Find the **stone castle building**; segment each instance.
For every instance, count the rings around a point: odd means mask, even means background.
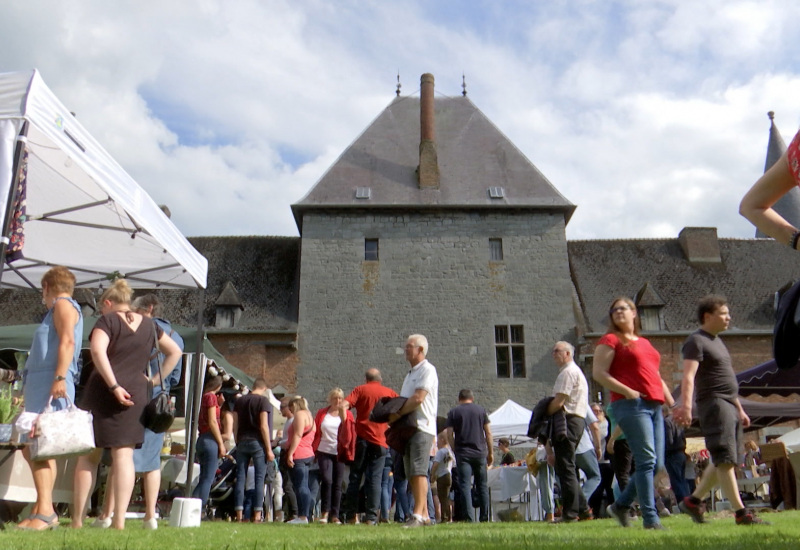
[[[553,341],[574,336],[573,287],[570,280],[565,226],[575,208],[489,120],[466,96],[434,99],[433,76],[423,74],[420,98],[397,97],[344,153],[293,210],[301,233],[298,340],[298,388],[319,402],[331,387],[359,385],[368,366],[380,367],[387,382],[399,388],[408,369],[401,352],[407,334],[424,333],[430,341],[429,359],[439,368],[441,403],[455,403],[458,391],[467,385],[477,389],[483,402],[500,404],[507,398],[528,402],[531,395],[542,394],[554,379],[550,351]]]
[[[697,299],[710,292],[727,295],[733,315],[732,329],[724,335],[738,371],[769,359],[774,297],[800,274],[800,256],[769,239],[719,239],[714,228],[685,228],[677,238],[568,241],[564,232],[575,207],[467,97],[434,96],[433,76],[423,74],[420,97],[397,96],[354,141],[301,201],[291,206],[301,237],[242,236],[189,238],[210,263],[203,315],[210,340],[231,363],[252,376],[264,376],[277,393],[301,392],[316,408],[335,385],[347,390],[362,382],[366,367],[380,367],[386,383],[398,389],[408,369],[401,350],[407,335],[419,332],[430,338],[429,358],[439,369],[441,410],[448,410],[461,388],[471,387],[482,404],[492,410],[509,398],[529,407],[551,391],[556,372],[550,353],[555,340],[573,341],[590,380],[594,344],[605,329],[607,307],[615,295],[633,296],[640,309],[644,332],[663,354],[662,375],[672,386],[680,382],[680,344],[695,327],[694,310]],[[2,291],[3,325],[38,322],[43,312],[38,293]],[[196,299],[193,292],[159,290],[167,317],[179,324],[196,325]],[[772,120],[767,151],[767,168],[786,148]],[[800,223],[800,201],[791,196],[781,206],[784,214]]]

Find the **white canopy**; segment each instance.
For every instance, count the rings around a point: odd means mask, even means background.
[[[781,436],[776,440],[784,442],[785,445],[789,453],[800,452],[800,427]]]
[[[6,266],[2,276],[2,288],[24,288],[37,287],[43,274],[53,265],[65,265],[77,276],[78,286],[98,287],[117,276],[123,276],[134,288],[206,288],[207,261],[185,238],[150,197],[92,137],[48,88],[37,71],[15,73],[0,73],[0,214],[3,220],[7,218],[6,206],[14,179],[14,161],[16,145],[19,140],[26,146],[27,166],[23,257]]]
[[[93,138],[47,87],[37,71],[17,73],[0,73],[0,210],[2,246],[8,245],[7,220],[21,219],[24,242],[20,257],[9,264],[2,256],[2,288],[38,288],[44,273],[53,265],[65,265],[75,274],[78,286],[100,288],[121,275],[135,288],[206,288],[208,261],[191,245],[151,198]],[[189,384],[193,391],[188,432],[193,434],[198,415],[202,381],[199,353],[195,354]],[[188,474],[191,480],[195,445],[193,436],[190,440]],[[12,202],[19,188],[25,205]],[[202,333],[202,320],[197,333]]]
[[[493,439],[497,440],[501,437],[505,437],[509,439],[512,444],[521,444],[531,440],[527,436],[528,428],[532,413],[532,411],[518,404],[512,400],[508,400],[493,412],[489,416]]]

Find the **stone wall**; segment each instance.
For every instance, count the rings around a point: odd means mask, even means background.
[[[309,213],[304,216],[302,233],[297,375],[298,389],[314,407],[322,404],[329,389],[338,385],[346,391],[363,382],[363,373],[369,366],[381,369],[386,384],[398,390],[409,367],[402,350],[407,334],[424,333],[430,341],[429,359],[438,369],[440,384],[440,416],[455,404],[458,391],[468,386],[476,392],[476,400],[491,411],[509,398],[529,407],[551,391],[557,369],[551,359],[552,344],[559,339],[574,340],[575,326],[563,215],[531,212],[487,213],[442,211],[407,214],[364,212]],[[499,379],[496,372],[494,326],[503,325],[524,325],[526,378]],[[489,261],[489,238],[502,238],[504,260],[496,263]],[[379,261],[364,261],[364,239],[379,239]]]

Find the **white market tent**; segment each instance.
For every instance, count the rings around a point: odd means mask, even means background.
[[[784,434],[777,438],[778,441],[782,441],[785,445],[788,452],[793,453],[800,452],[800,427]]]
[[[512,445],[521,445],[532,441],[527,436],[528,426],[533,412],[510,399],[489,415],[490,424],[492,432],[492,436],[495,441],[501,437],[505,437],[509,439]]]
[[[135,288],[198,288],[198,310],[203,302],[207,275],[207,260],[192,246],[152,199],[96,141],[45,84],[38,71],[0,73],[0,200],[3,230],[0,243],[0,288],[39,288],[41,277],[53,265],[65,265],[75,274],[78,286],[97,289],[107,285],[116,277],[122,276]],[[23,220],[24,245],[21,250],[22,258],[6,262],[13,219]],[[190,386],[201,392],[200,356],[196,353]],[[193,426],[196,421],[199,397],[192,405]],[[202,316],[198,311],[198,334],[202,334]],[[15,204],[22,193],[24,210]],[[190,459],[194,454],[193,442],[189,449]]]
[[[5,207],[17,173],[17,157],[24,154],[27,158],[25,239],[22,259],[13,262],[2,275],[2,288],[27,288],[38,285],[41,276],[53,265],[66,265],[76,274],[79,286],[98,287],[116,273],[122,274],[135,288],[205,288],[208,261],[194,249],[151,198],[94,139],[47,87],[37,71],[0,74],[0,196]],[[17,143],[24,145],[24,152],[17,150]]]

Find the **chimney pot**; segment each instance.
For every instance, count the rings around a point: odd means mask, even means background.
[[[722,263],[716,227],[686,227],[680,233],[678,239],[687,261],[691,264],[720,264]]]

